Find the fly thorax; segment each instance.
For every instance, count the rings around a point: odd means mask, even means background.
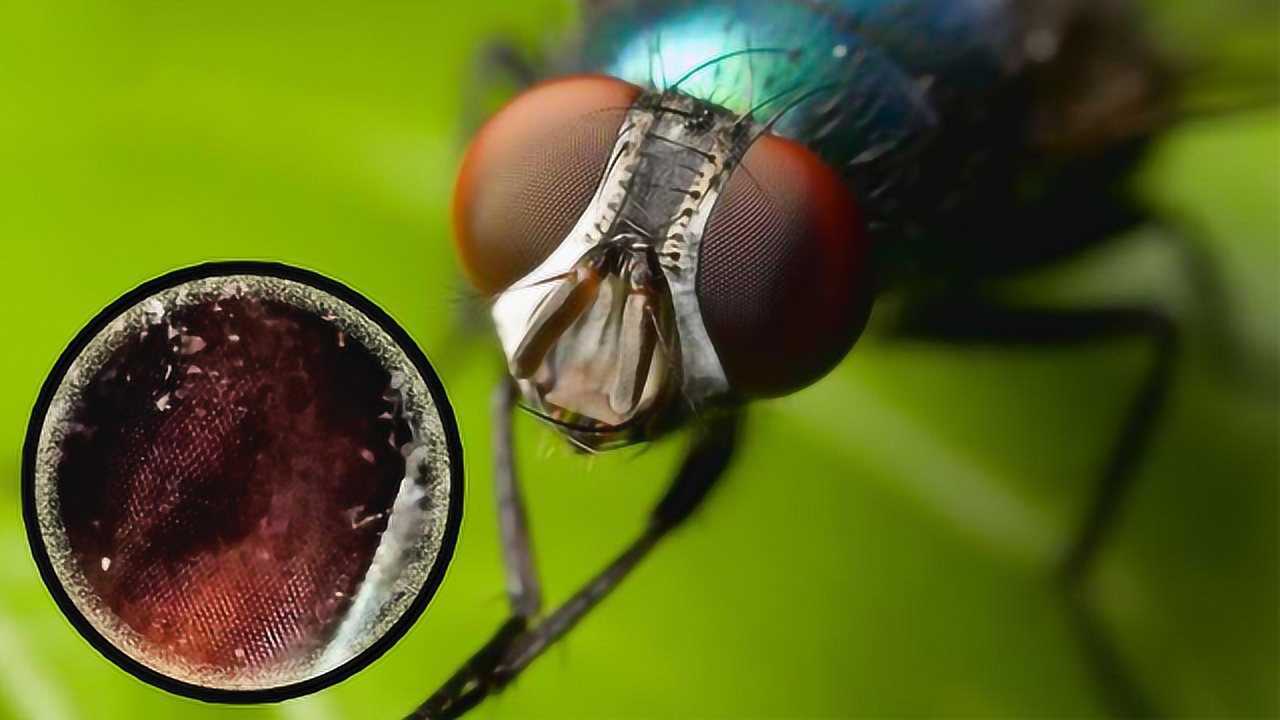
[[[589,449],[600,449],[650,438],[677,417],[727,397],[730,385],[705,328],[695,290],[702,235],[715,202],[756,128],[750,121],[705,102],[672,92],[643,94],[634,103],[621,126],[604,175],[590,204],[567,236],[545,261],[497,297],[492,314],[510,369],[531,409],[557,424],[572,440]]]

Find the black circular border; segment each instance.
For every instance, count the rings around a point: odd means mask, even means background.
[[[23,451],[22,482],[23,515],[30,549],[44,584],[69,622],[98,652],[136,678],[174,694],[214,703],[245,704],[278,702],[307,695],[341,682],[367,667],[397,643],[422,614],[442,583],[456,546],[463,512],[464,471],[462,446],[454,413],[442,382],[423,352],[398,323],[357,291],[315,272],[279,263],[256,261],[226,261],[201,264],[173,271],[137,286],[99,312],[75,337],[59,357],[42,386],[28,425]],[[229,275],[265,276],[297,282],[337,297],[373,321],[397,343],[426,383],[443,426],[450,460],[450,497],[445,532],[433,566],[413,603],[381,638],[342,665],[313,678],[273,688],[246,690],[211,688],[173,679],[135,660],[107,640],[79,610],[60,584],[47,553],[37,516],[35,497],[35,469],[37,448],[50,403],[70,367],[88,343],[119,315],[151,295],[191,281]]]

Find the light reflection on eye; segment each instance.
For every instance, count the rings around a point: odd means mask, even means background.
[[[51,591],[78,630],[112,659],[143,679],[181,693],[214,700],[272,700],[302,694],[339,680],[369,662],[404,632],[432,595],[452,552],[461,508],[461,458],[452,415],[432,369],[400,329],[362,298],[320,277],[276,266],[242,263],[185,270],[134,291],[94,320],[68,349],[46,384],[30,428],[24,476],[27,521],[35,555]]]

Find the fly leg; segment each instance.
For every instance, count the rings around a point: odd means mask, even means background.
[[[709,422],[700,432],[666,493],[653,509],[644,529],[620,554],[571,597],[539,623],[534,617],[540,602],[524,520],[524,512],[515,483],[510,445],[511,410],[514,399],[513,391],[500,389],[495,409],[505,408],[505,417],[500,422],[498,460],[498,487],[504,556],[507,561],[508,592],[513,616],[443,685],[408,717],[420,720],[459,717],[492,693],[500,691],[552,644],[561,638],[622,582],[647,554],[696,510],[728,466],[736,444],[740,416],[731,415]]]
[[[1119,307],[1071,310],[1019,309],[980,299],[950,297],[909,309],[894,328],[895,335],[971,345],[1030,346],[1082,344],[1129,337],[1145,338],[1151,343],[1152,357],[1093,487],[1087,511],[1057,569],[1071,621],[1077,630],[1107,706],[1117,717],[1152,716],[1154,708],[1132,677],[1087,599],[1087,588],[1092,568],[1132,493],[1135,474],[1149,446],[1171,388],[1179,344],[1177,330],[1171,318],[1157,309],[1144,307]]]
[[[533,556],[524,501],[517,477],[513,454],[513,416],[517,395],[515,384],[507,377],[496,389],[493,400],[495,497],[497,504],[501,549],[504,563],[506,590],[513,617],[526,624],[534,619],[541,610],[541,588]]]
[[[1223,372],[1230,377],[1243,377],[1254,373],[1256,361],[1246,352],[1244,341],[1232,323],[1232,319],[1238,316],[1219,257],[1212,250],[1207,230],[1190,218],[1180,216],[1163,209],[1158,215],[1159,220],[1153,223],[1154,237],[1166,244],[1177,259],[1192,299],[1191,316],[1196,325],[1196,332],[1204,336]]]
[[[484,698],[493,687],[489,675],[498,667],[510,645],[534,622],[541,607],[541,589],[534,561],[523,496],[517,478],[513,452],[514,446],[513,418],[517,400],[517,387],[506,375],[493,392],[492,408],[495,493],[506,590],[511,616],[480,649],[425,703],[416,710],[411,718],[446,718],[460,716]]]

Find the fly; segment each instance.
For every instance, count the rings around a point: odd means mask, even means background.
[[[877,293],[890,288],[907,300],[886,326],[897,336],[1000,345],[1067,344],[1130,336],[1148,339],[1154,358],[1129,408],[1085,518],[1060,568],[1064,591],[1075,604],[1107,703],[1120,715],[1148,714],[1153,708],[1124,670],[1078,598],[1167,397],[1178,344],[1177,327],[1160,309],[1139,305],[1062,310],[1009,306],[988,291],[990,283],[1077,253],[1145,220],[1148,216],[1121,188],[1148,144],[1178,118],[1178,88],[1172,66],[1143,35],[1132,3],[1106,0],[798,0],[768,3],[710,0],[703,2],[586,2],[587,35],[556,77],[531,85],[478,131],[460,170],[454,204],[458,251],[471,282],[492,297],[491,316],[509,369],[495,396],[496,484],[511,620],[413,715],[454,718],[503,687],[612,591],[653,547],[693,513],[731,462],[743,407],[755,400],[786,395],[817,381],[845,356],[861,334]],[[650,441],[689,426],[697,438],[642,533],[566,603],[545,616],[511,449],[511,415],[520,406],[545,421],[577,447],[592,452]]]

